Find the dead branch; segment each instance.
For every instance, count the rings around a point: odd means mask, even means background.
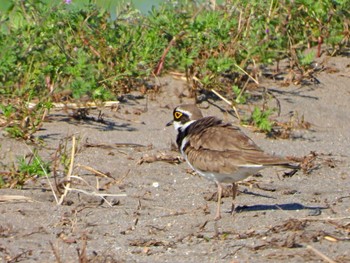
[[[72,174],[74,165],[75,150],[75,146],[76,142],[75,136],[73,136],[72,139],[72,146],[71,155],[70,164],[68,172],[66,176],[67,185],[64,186],[65,190],[63,194],[62,194],[58,203],[60,205],[62,204],[64,199],[67,195],[68,194],[68,190],[70,187],[71,183],[70,178]]]
[[[99,107],[114,107],[118,105],[119,103],[119,101],[107,101],[105,102],[97,103],[93,102],[75,103],[52,103],[53,107],[53,108],[60,109],[84,109],[88,108],[91,109],[95,109]],[[31,109],[35,108],[37,105],[36,103],[30,102],[28,104],[28,108]]]

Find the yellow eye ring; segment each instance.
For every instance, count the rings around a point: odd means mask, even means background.
[[[174,115],[175,120],[176,119],[180,119],[183,114],[180,112],[175,112]]]

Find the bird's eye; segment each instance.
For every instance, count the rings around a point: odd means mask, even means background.
[[[175,120],[176,119],[180,119],[183,114],[180,112],[175,112],[174,115]]]

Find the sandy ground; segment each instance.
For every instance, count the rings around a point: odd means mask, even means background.
[[[216,202],[205,198],[217,189],[212,183],[192,173],[176,151],[171,151],[171,143],[175,141],[175,130],[164,126],[171,118],[173,106],[192,100],[184,98],[179,99],[178,94],[185,90],[185,83],[170,77],[162,79],[161,92],[146,99],[136,94],[125,96],[118,110],[103,109],[103,123],[96,121],[98,112],[93,110],[89,115],[90,120],[75,120],[62,111],[52,111],[42,130],[35,135],[44,140],[44,145],[38,152],[46,159],[53,159],[60,144],[67,143],[66,154],[70,155],[72,135],[77,138],[77,152],[75,156],[73,175],[81,177],[72,179],[71,188],[62,205],[57,205],[53,194],[46,178],[40,178],[27,184],[22,190],[10,189],[0,189],[0,195],[21,195],[30,199],[25,201],[0,202],[0,262],[98,262],[323,262],[350,262],[350,181],[349,168],[350,123],[349,118],[350,84],[350,60],[345,57],[336,57],[327,62],[328,69],[316,75],[320,83],[305,85],[282,87],[276,82],[266,81],[266,86],[281,102],[281,114],[278,120],[287,122],[292,113],[311,123],[310,129],[296,129],[289,139],[272,139],[249,128],[242,128],[264,149],[273,154],[301,157],[307,156],[314,167],[308,174],[299,171],[291,177],[284,177],[284,169],[266,169],[257,177],[252,177],[239,185],[239,194],[236,200],[238,208],[235,214],[224,213],[221,221],[214,221]],[[6,138],[3,133],[0,137],[2,170],[17,158],[28,153],[36,146]],[[205,115],[215,115],[231,122],[238,122],[233,116],[225,112],[228,108],[221,100],[210,100],[199,105]],[[62,167],[58,167],[57,178],[58,183],[63,182],[65,173]],[[231,198],[223,198],[223,210],[230,210]],[[110,177],[97,176],[90,167]],[[153,161],[158,158],[167,158],[174,162]],[[55,186],[53,178],[49,181]]]

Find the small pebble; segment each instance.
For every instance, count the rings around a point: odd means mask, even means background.
[[[317,216],[321,215],[322,212],[321,209],[317,208],[315,209],[313,209],[308,212],[308,216]]]

